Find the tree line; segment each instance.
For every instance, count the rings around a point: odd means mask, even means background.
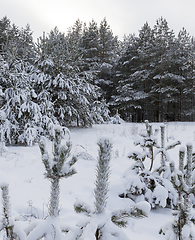
[[[40,134],[47,135],[52,135],[53,125],[57,123],[63,126],[89,126],[95,123],[101,123],[109,121],[111,116],[117,113],[126,121],[140,122],[146,119],[150,121],[194,121],[194,55],[195,49],[194,38],[183,28],[176,38],[174,31],[170,29],[166,20],[160,17],[152,28],[146,22],[140,30],[138,36],[130,34],[121,41],[113,33],[105,17],[98,25],[93,19],[88,25],[78,20],[68,30],[66,34],[59,31],[57,27],[33,41],[32,31],[29,25],[21,29],[5,17],[0,20],[0,120],[3,125],[7,143],[15,144],[22,142],[30,145]]]

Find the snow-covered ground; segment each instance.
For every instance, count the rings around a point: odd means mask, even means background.
[[[110,187],[107,204],[107,211],[111,212],[118,209],[133,205],[133,201],[126,198],[119,198],[118,195],[124,191],[124,173],[133,162],[127,158],[128,153],[139,148],[133,144],[141,131],[145,129],[145,124],[125,123],[120,125],[105,124],[103,125],[95,125],[91,128],[85,129],[78,128],[70,129],[70,138],[73,145],[72,150],[74,154],[84,153],[75,165],[77,173],[71,177],[61,180],[60,209],[60,221],[67,223],[70,227],[75,227],[78,222],[83,220],[86,216],[76,213],[73,206],[76,200],[81,200],[93,206],[94,202],[94,185],[96,177],[95,171],[97,162],[98,150],[97,141],[103,136],[109,137],[113,143],[112,157],[110,165],[111,166]],[[17,217],[20,225],[24,228],[37,218],[46,218],[48,213],[48,203],[50,192],[50,184],[49,180],[44,178],[45,171],[38,145],[31,147],[8,147],[5,153],[0,156],[0,182],[7,182],[9,185],[11,208],[11,215]],[[172,219],[171,209],[160,209],[150,210],[148,218],[136,219],[130,219],[127,227],[121,230],[132,240],[149,240],[164,239],[164,236],[159,235],[160,228],[166,223]],[[192,142],[195,151],[195,123],[166,123],[166,136],[167,144],[179,139],[184,147],[187,142]],[[180,146],[169,151],[170,158],[178,164],[178,154]],[[52,152],[52,146],[51,142],[47,142],[47,147],[48,151]],[[160,124],[156,123],[152,127],[159,129]],[[160,161],[156,159],[155,164],[157,167]],[[3,239],[3,233],[0,233],[0,239]],[[2,211],[2,206],[0,208],[0,214]],[[0,199],[0,206],[1,206],[1,197]]]

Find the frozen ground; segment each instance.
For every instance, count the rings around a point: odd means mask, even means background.
[[[139,133],[145,128],[145,124],[126,123],[119,125],[95,125],[91,128],[85,129],[70,129],[71,134],[70,136],[73,146],[73,153],[77,154],[83,152],[90,155],[90,158],[80,158],[75,166],[78,173],[69,178],[61,180],[60,211],[60,221],[64,222],[73,227],[86,216],[74,213],[73,205],[76,200],[82,200],[87,203],[93,205],[94,199],[94,189],[96,161],[98,152],[97,143],[98,139],[105,135],[113,141],[113,147],[111,165],[110,188],[107,205],[107,211],[111,211],[132,205],[134,203],[129,199],[124,199],[117,197],[123,190],[123,175],[125,171],[133,163],[127,157],[128,152],[140,148],[134,146],[133,142],[137,138]],[[11,215],[18,218],[21,227],[25,227],[36,218],[43,218],[47,217],[48,207],[48,202],[50,191],[50,182],[44,178],[44,169],[38,145],[31,147],[8,147],[6,152],[0,156],[0,182],[5,182],[9,183],[10,198],[11,206]],[[164,236],[158,234],[159,230],[164,224],[172,219],[171,210],[167,209],[158,209],[150,211],[148,218],[138,219],[131,219],[127,227],[122,229],[131,240],[149,240],[164,239]],[[169,144],[175,140],[180,140],[183,147],[188,142],[192,142],[195,149],[195,123],[175,123],[166,123],[166,138]],[[180,147],[179,146],[169,151],[170,158],[178,163],[178,152]],[[52,152],[52,144],[48,141],[47,146],[49,151]],[[153,124],[154,128],[159,128],[159,124]],[[155,163],[157,167],[160,160],[156,159]],[[3,239],[3,233],[0,233],[0,239]],[[2,211],[0,206],[0,213]]]

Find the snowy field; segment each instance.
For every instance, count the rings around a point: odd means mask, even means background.
[[[106,211],[111,212],[118,209],[133,205],[133,201],[127,198],[119,198],[118,195],[124,191],[124,173],[133,162],[127,158],[128,153],[134,150],[139,150],[139,146],[134,146],[134,142],[139,135],[141,131],[145,129],[145,124],[125,123],[120,125],[95,125],[91,128],[85,129],[79,128],[70,129],[70,139],[73,145],[72,151],[75,155],[82,152],[86,153],[83,158],[79,158],[78,162],[75,164],[76,174],[69,178],[61,180],[60,209],[59,217],[61,222],[64,222],[70,226],[75,227],[77,223],[83,220],[86,216],[76,213],[73,206],[76,200],[81,200],[92,206],[94,203],[94,185],[96,177],[95,172],[97,162],[98,150],[97,141],[103,136],[109,137],[113,141],[112,158],[110,163],[111,169],[109,191]],[[50,193],[50,184],[49,180],[44,178],[45,171],[38,145],[31,147],[8,147],[5,153],[0,156],[0,182],[5,182],[9,184],[10,199],[11,205],[11,215],[18,220],[19,225],[23,228],[27,227],[31,222],[38,218],[43,219],[47,217],[48,211],[48,201]],[[148,218],[136,219],[130,219],[127,227],[122,229],[129,239],[134,240],[148,240],[165,239],[164,235],[159,235],[160,228],[166,223],[172,219],[171,209],[166,209],[158,208],[149,212]],[[187,142],[192,142],[195,151],[195,123],[166,123],[166,140],[168,144],[176,140],[180,140],[185,148]],[[178,161],[178,154],[180,146],[169,151],[169,156],[177,165]],[[48,151],[52,152],[52,144],[48,141],[47,146]],[[154,165],[158,168],[159,159],[157,158]],[[159,124],[155,123],[152,127],[159,129]],[[0,239],[3,239],[3,233],[0,233]],[[160,132],[159,134],[159,142],[160,140]]]

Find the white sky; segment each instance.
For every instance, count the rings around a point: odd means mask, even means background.
[[[47,33],[56,26],[63,32],[66,32],[68,28],[72,26],[78,18],[83,22],[89,23],[93,19],[99,24],[105,16],[114,34],[119,36],[119,40],[123,38],[124,34],[128,34],[133,33],[138,34],[138,31],[143,25],[147,21],[152,28],[156,21],[161,16],[167,20],[170,28],[177,34],[184,26],[191,35],[195,36],[195,0],[0,0],[0,19],[6,15],[11,21],[13,23],[20,27],[25,27],[28,22],[34,32],[34,38],[41,36],[44,30]]]

